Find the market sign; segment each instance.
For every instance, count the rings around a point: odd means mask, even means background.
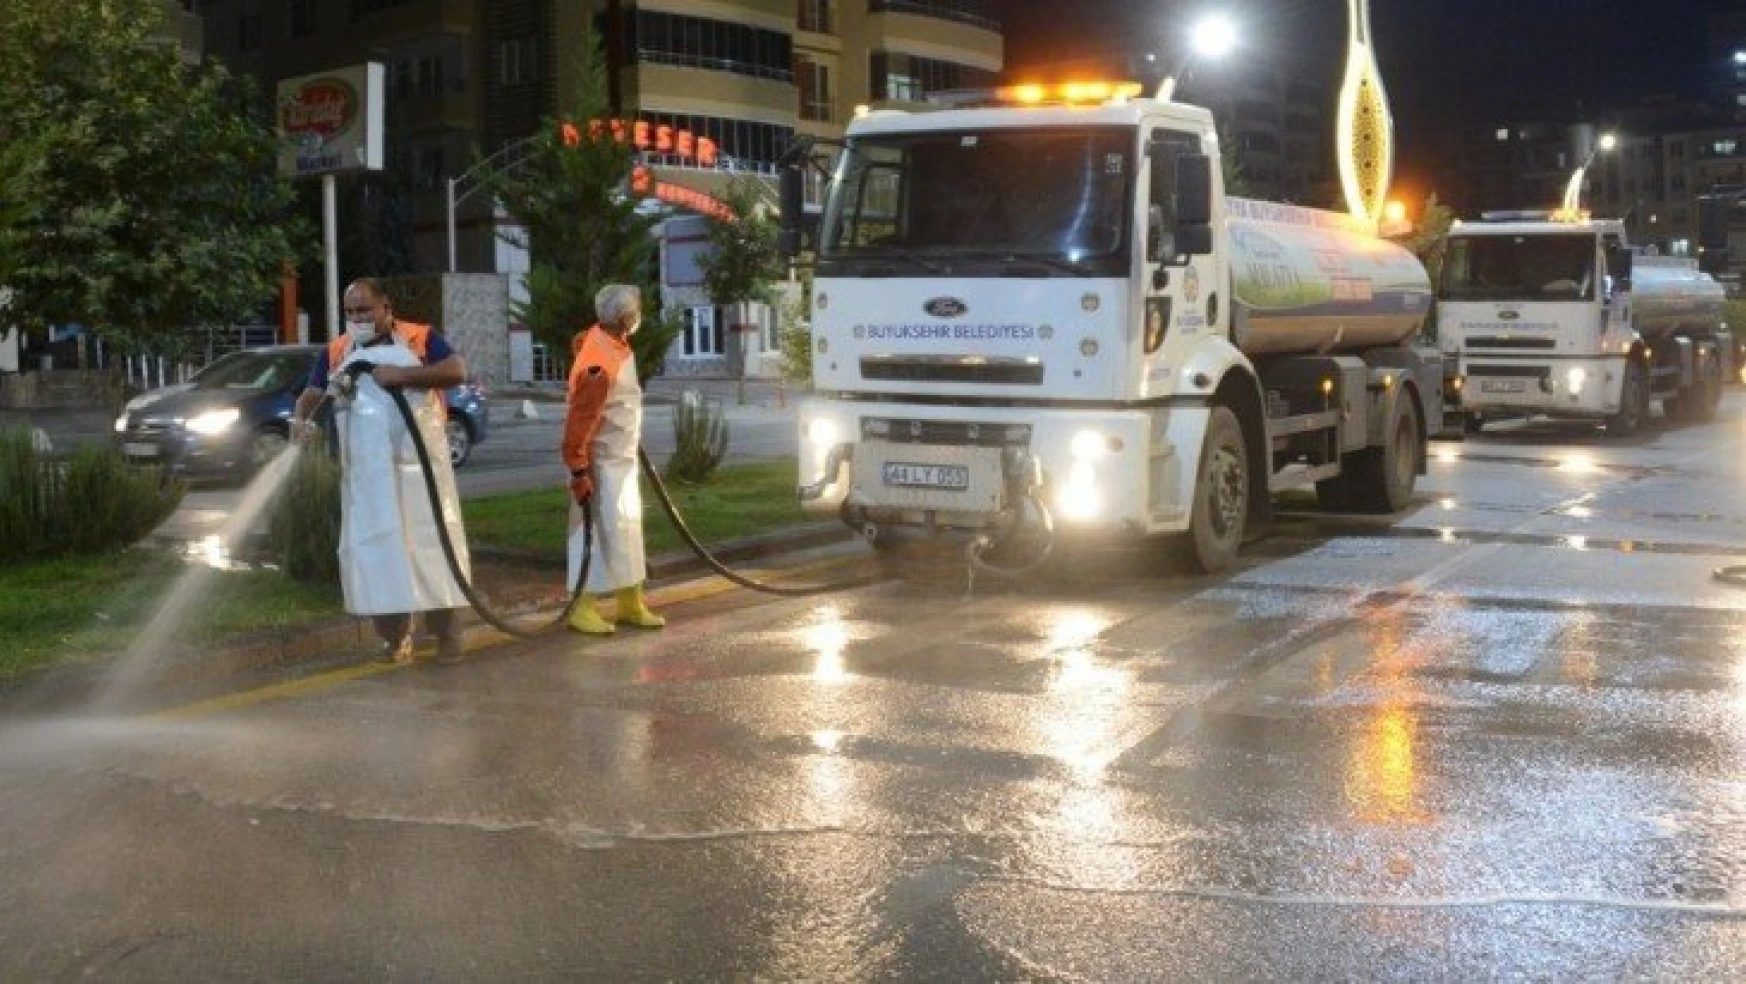
[[[280,81],[277,92],[276,115],[281,144],[279,171],[289,177],[303,177],[359,170],[380,170],[383,166],[383,104],[385,76],[383,64],[374,62]]]

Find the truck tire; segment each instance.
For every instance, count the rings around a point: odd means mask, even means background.
[[[1403,392],[1398,399],[1398,411],[1382,446],[1368,449],[1350,456],[1349,493],[1357,507],[1369,512],[1388,514],[1400,512],[1411,505],[1421,453],[1422,432],[1419,425],[1417,404],[1408,393]]]
[[[1196,471],[1189,532],[1182,538],[1181,551],[1187,564],[1201,573],[1216,573],[1234,562],[1245,534],[1250,483],[1255,478],[1250,473],[1245,439],[1236,415],[1227,407],[1213,406]]]
[[[1685,405],[1687,419],[1693,422],[1707,422],[1714,419],[1721,399],[1724,383],[1722,376],[1719,352],[1712,350],[1709,358],[1703,361],[1703,368],[1699,373],[1692,390],[1682,401]]]
[[[1621,391],[1620,409],[1606,420],[1606,429],[1610,436],[1627,437],[1636,433],[1647,415],[1649,401],[1646,377],[1642,363],[1637,357],[1631,357],[1626,360]]]

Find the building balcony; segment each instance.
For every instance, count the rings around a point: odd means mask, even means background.
[[[477,124],[474,100],[464,87],[456,83],[449,91],[438,93],[391,94],[387,108],[389,118],[406,126],[413,132],[429,132],[441,130],[472,130]]]
[[[356,36],[369,38],[372,42],[447,34],[463,36],[472,36],[478,29],[478,5],[470,0],[416,0],[374,10],[362,10],[356,16],[353,23]]]
[[[869,0],[868,8],[869,14],[896,13],[942,20],[971,26],[989,32],[1000,33],[1001,25],[993,15],[994,4],[947,0]]]
[[[637,105],[668,107],[686,106],[709,115],[721,115],[760,119],[781,118],[791,121],[797,116],[798,92],[790,73],[781,73],[786,77],[758,77],[711,67],[657,64],[645,61],[627,69],[625,75],[627,93]]]
[[[912,55],[956,63],[988,71],[998,71],[1004,67],[1004,39],[997,29],[891,9],[886,12],[870,14],[866,22],[868,46],[872,48],[899,51]]]

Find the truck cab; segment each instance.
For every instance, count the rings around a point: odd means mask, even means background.
[[[1473,434],[1489,419],[1535,415],[1602,421],[1611,433],[1632,434],[1647,418],[1652,400],[1660,399],[1671,418],[1713,415],[1731,347],[1721,344],[1720,289],[1689,260],[1641,255],[1629,247],[1621,221],[1509,214],[1455,225],[1448,236],[1438,299],[1438,339],[1452,372],[1450,408]]]
[[[871,111],[853,121],[833,174],[817,245],[811,317],[815,397],[801,405],[800,498],[812,510],[837,514],[882,550],[907,539],[960,539],[970,552],[1045,555],[1058,537],[1117,539],[1179,533],[1195,566],[1225,567],[1267,513],[1271,492],[1294,485],[1391,488],[1397,505],[1423,466],[1424,393],[1437,397],[1442,368],[1429,371],[1398,343],[1417,330],[1429,309],[1429,283],[1413,257],[1332,213],[1225,197],[1213,118],[1206,110],[1110,86],[1086,86],[1060,100],[1023,86],[985,102],[928,112]],[[1349,469],[1347,458],[1386,444],[1388,469]],[[1407,442],[1398,441],[1403,401],[1413,401]]]

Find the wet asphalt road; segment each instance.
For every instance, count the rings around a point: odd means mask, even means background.
[[[569,640],[482,650],[466,664],[317,680],[300,694],[174,716],[13,721],[0,736],[0,978],[311,979],[1227,980],[1732,979],[1746,978],[1746,592],[1711,580],[1716,565],[1746,562],[1746,397],[1732,393],[1722,421],[1619,442],[1572,426],[1541,425],[1438,446],[1417,511],[1395,522],[1289,515],[1224,579],[1190,579],[1131,556],[1082,558],[1078,582],[1012,587],[890,583],[816,600],[769,601],[734,592],[671,608],[667,631],[589,643]]]

